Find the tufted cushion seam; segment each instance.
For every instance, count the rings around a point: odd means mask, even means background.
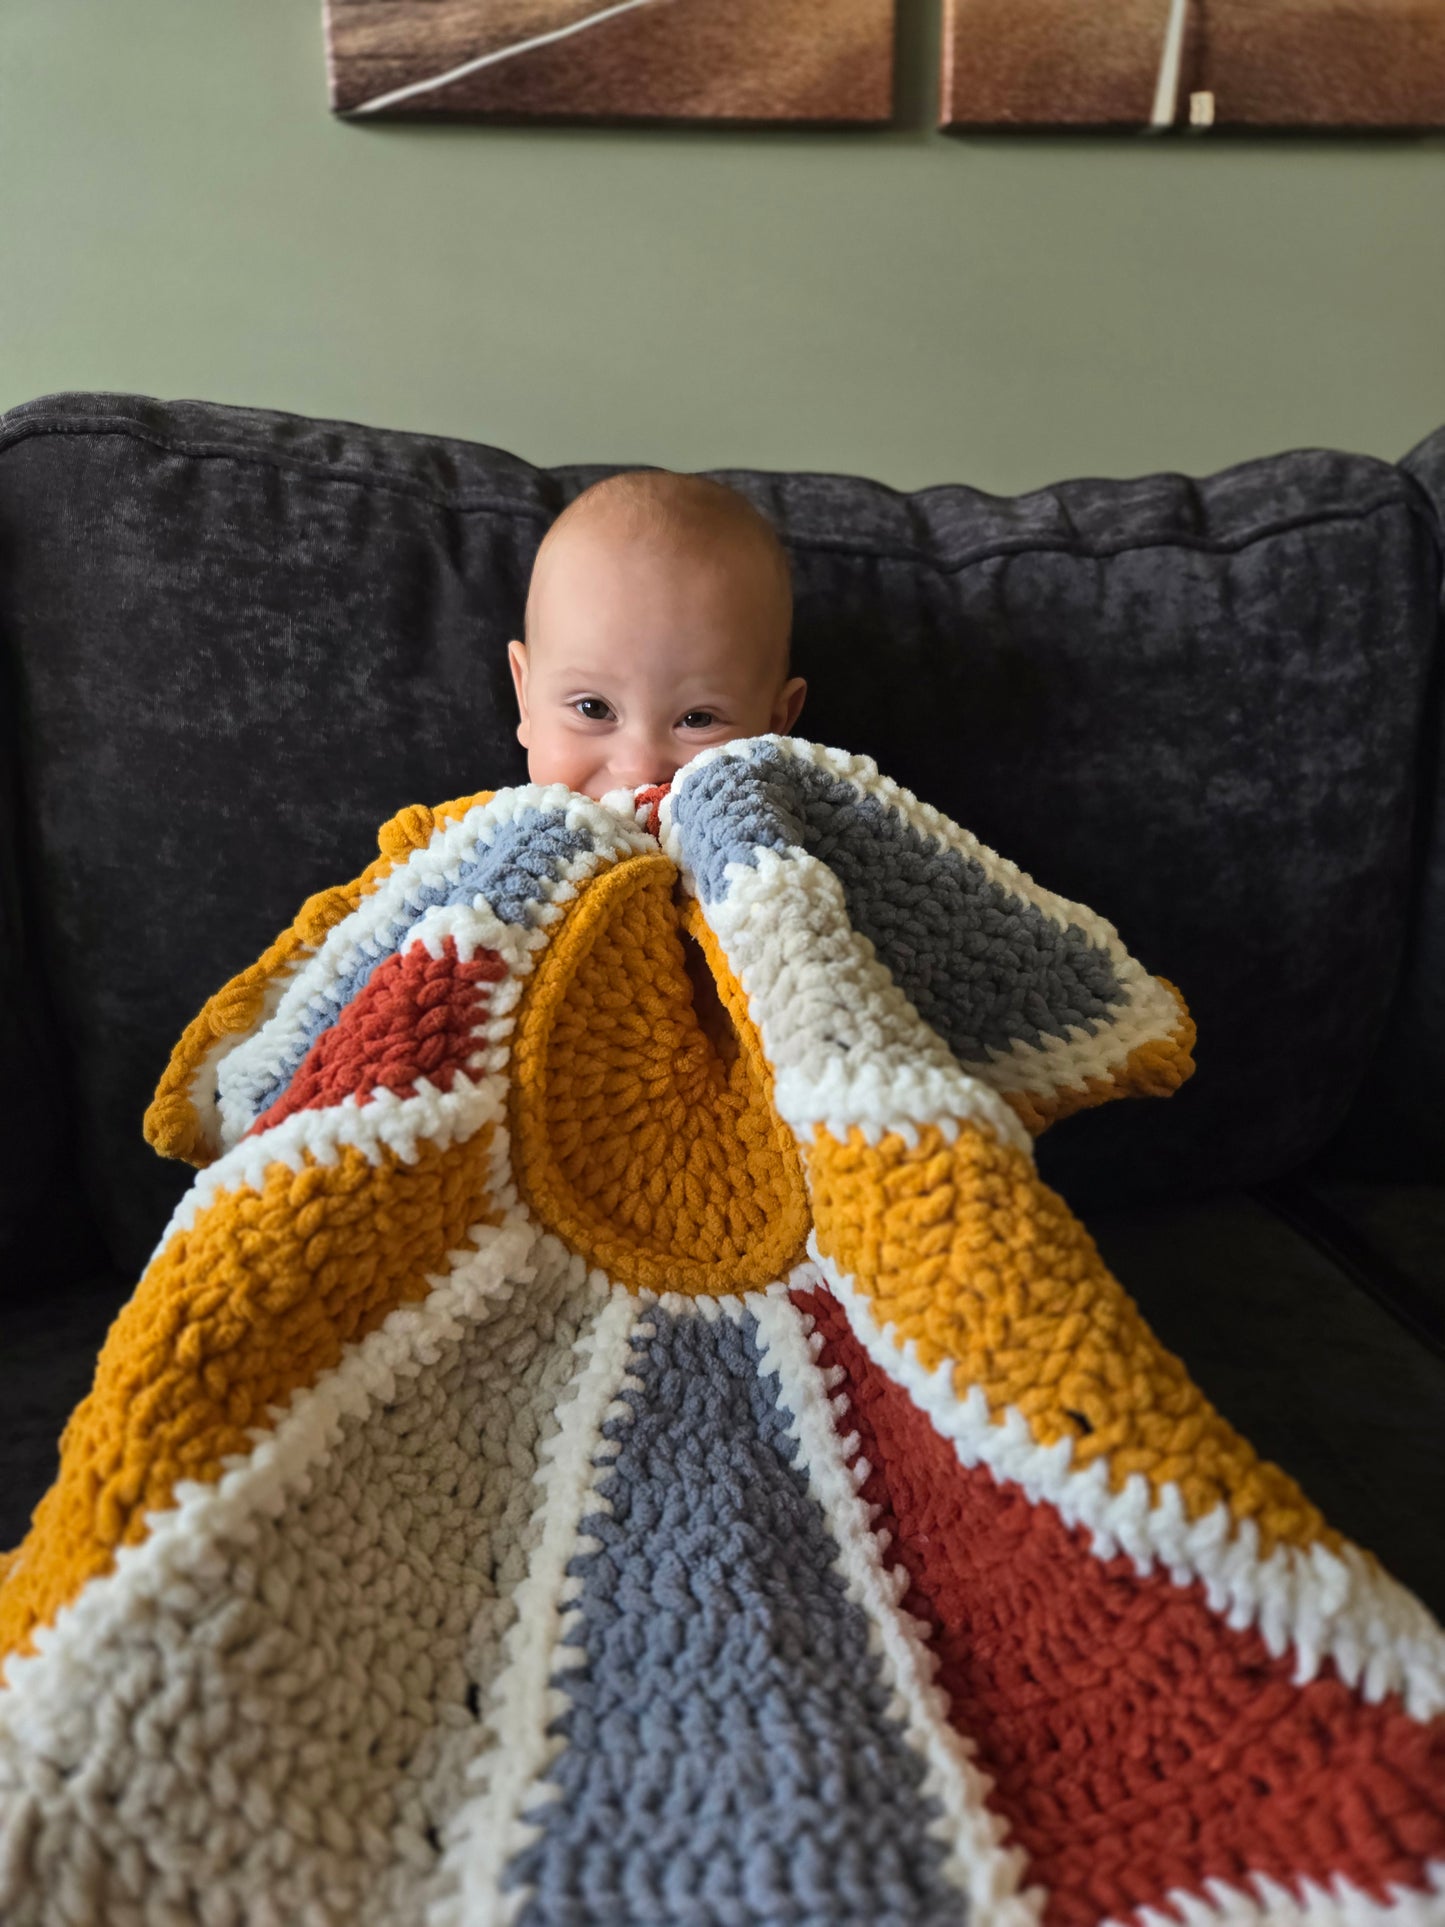
[[[1211,538],[1179,533],[1101,543],[1056,537],[1024,535],[1000,539],[945,560],[920,549],[812,537],[781,529],[785,545],[798,552],[864,557],[925,567],[939,575],[951,575],[988,561],[1018,554],[1063,554],[1094,560],[1158,549],[1178,549],[1207,554],[1231,554],[1300,530],[1365,520],[1384,510],[1401,510],[1424,527],[1438,556],[1442,545],[1438,523],[1424,499],[1417,505],[1407,497],[1424,493],[1411,477],[1392,471],[1407,486],[1364,505],[1312,511],[1257,525],[1236,536]],[[524,517],[549,524],[555,513],[544,505],[477,496],[448,496],[403,480],[282,455],[255,452],[239,444],[191,442],[165,437],[134,421],[116,417],[20,421],[7,430],[0,415],[0,454],[29,438],[44,435],[123,435],[166,452],[193,459],[226,460],[291,472],[317,481],[341,483],[419,500],[450,512]],[[953,485],[934,485],[915,491],[896,491],[909,501]],[[538,467],[539,476],[556,472]],[[761,477],[770,471],[745,471]]]

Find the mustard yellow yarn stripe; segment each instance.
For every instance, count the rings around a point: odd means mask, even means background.
[[[543,1225],[622,1285],[698,1294],[754,1289],[782,1276],[806,1254],[807,1203],[796,1146],[773,1108],[771,1075],[742,995],[708,926],[673,903],[676,869],[666,855],[639,855],[579,885],[579,895],[526,988],[517,1019],[510,1095],[515,1175],[522,1197]],[[731,1024],[736,1053],[728,1062],[700,1024],[684,959],[681,926],[690,923]]]
[[[142,1124],[146,1139],[158,1153],[204,1167],[214,1159],[217,1149],[206,1142],[204,1127],[191,1099],[195,1076],[220,1037],[251,1030],[261,1016],[268,987],[278,978],[290,975],[307,953],[320,946],[329,930],[351,913],[412,850],[427,845],[438,823],[463,816],[470,808],[488,801],[496,792],[486,791],[436,806],[410,805],[378,830],[379,856],[352,882],[316,893],[302,905],[290,927],[252,964],[211,997],[187,1027],[172,1053]]]
[[[227,1455],[252,1451],[249,1428],[272,1428],[270,1412],[339,1363],[344,1348],[374,1330],[398,1303],[426,1296],[428,1281],[476,1224],[497,1222],[487,1190],[492,1127],[444,1150],[423,1142],[413,1163],[385,1151],[375,1165],[356,1147],[342,1147],[335,1164],[270,1165],[261,1188],[223,1193],[157,1255],[106,1336],[92,1387],[62,1433],[59,1476],[37,1507],[24,1543],[0,1565],[0,1654],[31,1648],[33,1631],[113,1564],[116,1548],[145,1537],[145,1512],[172,1506],[177,1480],[215,1481]]]
[[[1180,990],[1165,978],[1154,979],[1172,994],[1178,1008],[1178,1023],[1162,1038],[1150,1039],[1130,1052],[1120,1070],[1103,1078],[1086,1078],[1081,1086],[1055,1088],[1046,1095],[1017,1091],[1000,1093],[1032,1135],[1036,1136],[1050,1125],[1077,1112],[1123,1096],[1169,1096],[1193,1074],[1196,1027]]]
[[[1290,1477],[1258,1455],[1205,1400],[1178,1359],[1160,1345],[1068,1206],[1039,1179],[1029,1158],[977,1126],[964,1126],[951,1146],[936,1127],[923,1128],[914,1150],[894,1135],[872,1147],[855,1131],[844,1144],[821,1131],[806,1154],[818,1246],[867,1293],[879,1324],[893,1323],[899,1345],[912,1341],[925,1371],[951,1359],[959,1396],[978,1385],[996,1419],[1015,1406],[1041,1446],[1070,1436],[1076,1468],[1105,1461],[1111,1490],[1140,1473],[1158,1496],[1167,1485],[1176,1488],[1191,1519],[1226,1504],[1237,1521],[1255,1520],[1265,1556],[1277,1544],[1342,1543]]]

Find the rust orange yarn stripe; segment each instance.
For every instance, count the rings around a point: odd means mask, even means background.
[[[438,823],[459,818],[496,793],[485,791],[436,806],[409,805],[378,830],[379,856],[351,883],[316,893],[302,905],[293,922],[255,962],[227,982],[204,1006],[182,1033],[143,1120],[144,1136],[157,1152],[204,1168],[216,1156],[217,1146],[207,1143],[204,1127],[191,1099],[194,1078],[220,1038],[249,1031],[261,1018],[269,985],[291,974],[307,952],[319,946],[329,930],[351,913],[412,850],[426,845]]]
[[[496,952],[482,949],[464,963],[452,938],[445,939],[441,956],[433,958],[421,944],[385,959],[331,1028],[322,1032],[294,1074],[284,1094],[252,1126],[247,1136],[258,1135],[299,1110],[324,1108],[352,1095],[364,1104],[378,1087],[401,1097],[415,1095],[416,1080],[424,1078],[438,1090],[449,1091],[456,1075],[478,1048],[472,1032],[484,1018],[488,987],[506,976],[506,966]]]
[[[1130,1920],[1145,1906],[1168,1912],[1171,1889],[1194,1893],[1210,1878],[1241,1886],[1255,1872],[1285,1883],[1343,1875],[1382,1904],[1392,1883],[1428,1892],[1430,1860],[1445,1856],[1445,1817],[1437,1801],[1445,1719],[1423,1725],[1406,1717],[1396,1696],[1371,1705],[1344,1685],[1332,1667],[1302,1687],[1293,1683],[1294,1653],[1272,1658],[1258,1630],[1234,1631],[1208,1607],[1201,1582],[1178,1588],[1163,1571],[1141,1580],[1129,1557],[1095,1558],[1089,1532],[980,1467],[967,1469],[905,1393],[870,1361],[831,1294],[821,1290],[793,1294],[825,1339],[819,1363],[846,1373],[847,1410],[835,1420],[870,1468],[860,1496],[880,1509],[875,1525],[889,1533],[887,1561],[909,1575],[902,1606],[928,1627],[955,1725],[980,1747],[979,1763],[995,1783],[988,1803],[1004,1817],[1048,1895],[1043,1927],[1095,1927],[1102,1919]]]

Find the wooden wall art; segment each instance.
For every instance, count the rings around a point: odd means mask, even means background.
[[[892,111],[894,0],[552,0],[324,0],[331,108],[347,117],[484,117],[489,119],[642,120],[766,123],[875,123],[888,121]]]
[[[1445,127],[1445,0],[945,0],[941,125],[950,130],[1007,128],[1368,130],[1425,130]]]

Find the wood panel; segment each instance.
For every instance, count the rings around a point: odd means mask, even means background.
[[[695,120],[753,122],[886,122],[891,114],[895,0],[325,0],[332,110],[351,116],[448,115],[512,118]]]
[[[1445,0],[945,0],[941,124],[947,128],[1108,126],[1425,129],[1445,126]],[[1167,51],[1172,39],[1178,56],[1172,67]]]

